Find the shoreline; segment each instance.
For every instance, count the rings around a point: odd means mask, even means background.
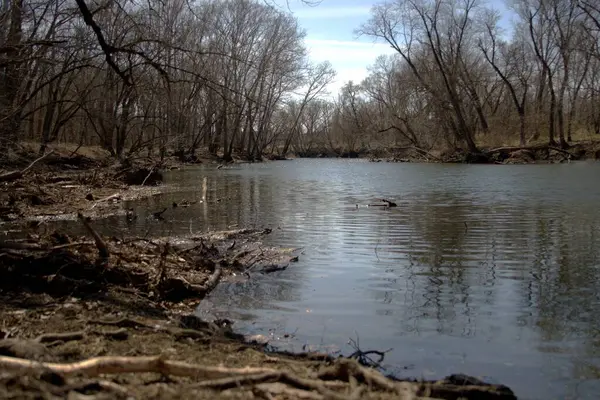
[[[462,150],[453,150],[439,151],[422,149],[412,146],[373,150],[367,149],[349,152],[315,151],[296,154],[296,158],[330,158],[353,159],[367,159],[372,162],[451,163],[512,165],[517,164],[536,164],[567,163],[573,161],[600,160],[600,140],[575,142],[567,149],[562,149],[557,146],[550,146],[546,144],[542,144],[523,146],[504,146],[489,148],[481,148],[480,153],[472,153]]]

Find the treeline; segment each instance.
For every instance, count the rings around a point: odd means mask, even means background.
[[[358,29],[358,34],[386,43],[396,51],[394,55],[380,57],[371,68],[369,76],[363,82],[346,84],[334,102],[314,102],[303,114],[296,147],[302,153],[312,153],[335,147],[350,152],[405,146],[423,149],[462,149],[477,154],[483,147],[540,143],[567,148],[574,138],[600,135],[600,4],[590,0],[507,0],[506,5],[511,11],[514,30],[508,32],[499,25],[500,14],[478,0],[396,0],[382,2],[373,8],[370,21]]]
[[[387,0],[373,7],[371,18],[356,33],[389,44],[396,54],[378,58],[364,82],[348,82],[332,102],[322,96],[335,74],[328,63],[312,65],[303,42],[304,33],[287,9],[262,0],[1,0],[0,5],[0,155],[5,155],[24,141],[38,143],[41,154],[49,144],[61,141],[83,145],[100,145],[121,161],[134,156],[175,154],[184,159],[192,159],[201,149],[231,160],[233,153],[247,159],[259,159],[265,154],[349,153],[376,149],[407,146],[422,149],[463,149],[475,153],[488,144],[544,142],[565,148],[581,133],[600,134],[600,6],[590,0],[506,0],[513,14],[514,29],[509,33],[499,26],[499,13],[477,0]]]
[[[229,159],[235,151],[247,158],[258,158],[269,148],[294,139],[278,114],[289,98],[300,99],[296,115],[333,79],[334,73],[328,63],[314,65],[310,63],[303,43],[304,35],[296,20],[282,8],[251,0],[205,0],[192,2],[185,0],[106,0],[102,1],[66,0],[3,0],[0,4],[0,149],[3,154],[25,141],[40,143],[40,153],[51,143],[58,141],[101,146],[119,159],[140,155],[173,152],[184,158],[193,158],[197,150],[203,148]]]

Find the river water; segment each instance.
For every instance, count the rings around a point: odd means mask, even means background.
[[[359,340],[361,350],[393,348],[384,359],[389,371],[401,376],[434,379],[453,373],[465,373],[510,386],[523,399],[596,399],[600,389],[600,163],[513,166],[368,163],[360,160],[304,160],[238,165],[216,170],[214,165],[169,172],[165,178],[172,192],[130,204],[141,216],[132,227],[120,216],[103,221],[103,231],[155,235],[176,234],[239,227],[273,227],[273,233],[266,237],[266,244],[302,248],[301,259],[286,270],[254,279],[221,284],[200,306],[197,313],[232,317],[239,332],[269,336],[275,346],[290,350],[353,351],[348,338]],[[142,216],[175,202],[200,199],[203,179],[207,178],[207,202],[167,210],[165,222],[149,221]],[[397,202],[397,208],[363,207],[381,197]]]

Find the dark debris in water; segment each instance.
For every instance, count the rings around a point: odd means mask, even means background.
[[[294,256],[288,250],[262,246],[259,239],[267,232],[259,230],[243,230],[220,232],[182,238],[103,238],[92,230],[90,238],[73,238],[61,232],[56,232],[43,236],[31,234],[24,240],[0,242],[0,291],[18,291],[27,290],[37,293],[44,292],[54,296],[83,295],[101,292],[112,286],[135,291],[148,298],[179,302],[189,298],[202,299],[223,278],[235,274],[258,272],[277,266],[280,270],[285,268]]]

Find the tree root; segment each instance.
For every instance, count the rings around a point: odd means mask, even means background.
[[[6,372],[22,375],[56,374],[64,378],[79,376],[88,378],[92,378],[107,374],[156,373],[166,376],[174,376],[195,378],[202,380],[191,385],[190,389],[227,390],[250,386],[267,398],[272,394],[276,395],[287,394],[294,398],[319,399],[332,399],[336,400],[360,398],[361,391],[366,387],[380,391],[391,393],[402,399],[411,399],[425,396],[442,399],[481,399],[513,400],[517,398],[508,387],[497,385],[488,385],[482,382],[465,380],[461,383],[450,377],[440,382],[402,382],[390,380],[375,370],[360,366],[356,361],[348,359],[338,359],[335,364],[314,377],[302,378],[287,371],[256,367],[234,368],[207,366],[167,360],[159,356],[151,357],[119,357],[115,356],[99,357],[73,363],[47,363],[12,357],[0,356],[0,369]],[[119,386],[114,387],[109,383],[105,389],[119,393],[125,393],[126,389]]]
[[[174,361],[166,360],[159,356],[145,357],[124,357],[112,356],[98,357],[74,363],[51,363],[37,362],[19,358],[0,356],[0,369],[6,372],[11,372],[23,375],[39,374],[46,372],[55,373],[67,377],[78,376],[95,377],[105,374],[156,373],[175,376],[208,379],[218,379],[232,376],[243,376],[277,372],[267,368],[254,368],[250,367],[240,368],[209,367]]]

